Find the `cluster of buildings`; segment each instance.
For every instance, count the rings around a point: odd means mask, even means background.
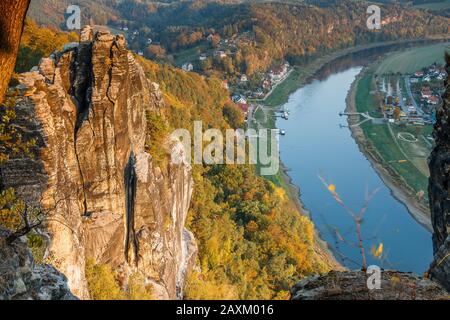
[[[382,110],[384,116],[389,122],[393,123],[406,124],[423,125],[428,121],[424,115],[414,104],[411,99],[402,98],[402,94],[398,92],[394,92],[393,94],[386,97],[384,103]]]
[[[424,70],[423,70],[415,72],[414,74],[410,79],[411,83],[428,82],[435,80],[439,81],[443,81],[446,77],[446,73],[444,69],[439,67],[435,64],[432,65]]]
[[[215,36],[221,38],[217,35],[211,34],[206,38],[211,47],[214,47],[214,49],[206,50],[198,55],[198,60],[200,63],[210,58],[223,59],[228,57],[234,55],[237,50],[237,38],[227,39],[222,39],[217,42],[213,44]]]
[[[289,73],[291,69],[289,62],[286,62],[273,68],[268,72],[263,75],[262,79],[261,86],[251,93],[251,97],[257,99],[261,99],[265,97],[267,93],[271,91],[276,85],[285,80]]]
[[[277,85],[281,82],[285,80],[289,73],[291,69],[290,65],[287,61],[273,68],[267,72],[259,75],[261,80],[258,87],[245,91],[245,96],[250,99],[255,99],[259,100],[264,99],[271,90]],[[249,81],[248,76],[244,74],[239,77],[238,90],[246,84]]]
[[[136,53],[141,56],[144,56],[144,47],[147,47],[154,43],[152,38],[147,36],[149,35],[142,32],[141,32],[137,29],[130,29],[129,25],[125,24],[126,23],[122,23],[114,26],[118,29],[121,30],[124,35],[130,43],[135,43],[137,48],[138,46],[140,50],[135,50]]]
[[[432,124],[435,120],[436,109],[442,102],[441,94],[442,86],[442,81],[447,77],[444,70],[435,64],[420,71],[415,72],[412,76],[395,76],[394,78],[387,76],[383,79],[383,84],[380,90],[385,93],[384,100],[381,110],[385,119],[394,123],[419,125]],[[392,84],[392,81],[396,82],[396,86]]]
[[[433,65],[415,73],[410,79],[410,83],[414,93],[414,97],[418,103],[419,106],[424,113],[431,115],[434,120],[435,114],[436,109],[442,102],[441,94],[442,92],[442,82],[446,79],[447,75],[444,69],[434,63]]]
[[[248,101],[251,99],[264,99],[265,97],[273,88],[275,86],[284,80],[288,75],[290,71],[290,66],[288,62],[286,62],[278,66],[277,66],[264,74],[261,82],[261,86],[257,88],[253,91],[245,91],[244,93],[240,93],[239,94],[240,90],[235,90],[231,97],[232,101],[240,108],[247,118],[251,109],[250,105]],[[239,82],[238,86],[246,83],[249,81],[248,76],[244,74],[239,78]],[[223,84],[225,88],[229,89],[228,81],[225,80]],[[286,113],[284,116],[287,118]]]
[[[440,96],[437,94],[433,93],[430,87],[425,85],[426,86],[423,86],[421,91],[420,94],[420,100],[422,103],[426,103],[430,105],[434,106],[438,105],[441,100]]]
[[[250,106],[246,97],[240,94],[236,94],[232,95],[231,99],[240,109],[244,114],[245,117],[247,118],[249,114],[250,108]]]
[[[291,69],[289,62],[285,62],[275,66],[266,72],[258,74],[259,84],[255,85],[255,81],[250,82],[249,76],[245,74],[241,74],[237,79],[224,80],[222,85],[226,90],[231,90],[232,94],[231,99],[247,116],[250,108],[248,101],[250,99],[260,100],[265,98],[270,91],[287,77]],[[186,62],[181,65],[182,70],[189,72],[195,71],[200,64],[210,58],[217,59],[223,59],[235,55],[239,44],[246,43],[253,40],[249,36],[244,34],[226,39],[221,39],[216,35],[210,34],[206,39],[208,43],[214,44],[202,52],[198,53],[197,58],[192,58],[191,61]],[[150,38],[136,29],[130,29],[128,25],[123,24],[116,27],[124,32],[125,36],[130,40],[135,42],[138,41],[141,47],[145,45],[157,44]],[[142,48],[135,52],[141,56],[145,56]]]
[[[244,93],[240,93],[243,85],[247,84],[249,80],[246,74],[244,74],[239,77],[238,84],[237,88],[232,89],[232,91],[236,91],[232,95],[231,99],[244,113],[247,117],[250,109],[248,102],[249,99],[254,99],[259,100],[264,99],[267,95],[274,87],[285,79],[288,75],[290,70],[290,66],[288,62],[286,62],[273,68],[269,72],[264,73],[259,87],[258,87],[252,91],[247,89]],[[229,82],[225,80],[223,84],[224,88],[230,89]]]
[[[262,82],[255,88],[249,88],[249,84],[250,80],[248,75],[242,73],[237,79],[233,79],[233,86],[232,90],[236,92],[243,93],[248,99],[263,99],[272,88],[285,79],[290,70],[290,66],[288,62],[285,62],[274,67],[266,73],[258,75]],[[237,51],[238,46],[248,44],[253,41],[250,35],[244,33],[238,36],[235,36],[228,39],[222,39],[218,40],[218,36],[211,34],[206,38],[209,43],[214,42],[214,46],[209,47],[214,49],[208,49],[204,50],[198,54],[197,58],[194,58],[190,61],[186,62],[181,66],[183,70],[189,72],[195,70],[197,65],[211,58],[216,59],[224,59],[235,55]],[[230,88],[230,84],[227,80],[223,87]]]

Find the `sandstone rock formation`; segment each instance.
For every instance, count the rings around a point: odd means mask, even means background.
[[[446,92],[443,97],[444,103],[437,113],[437,122],[435,126],[435,132],[436,146],[430,158],[430,179],[429,188],[430,202],[434,232],[433,237],[433,243],[435,256],[435,260],[432,265],[430,271],[431,276],[442,284],[450,292],[450,82],[448,78],[445,84],[446,88]],[[447,62],[446,71],[450,76],[450,58],[447,54],[446,58]]]
[[[146,112],[158,112],[164,105],[157,84],[149,82],[140,66],[126,47],[125,38],[107,33],[93,33],[87,28],[82,34],[82,43],[42,60],[37,70],[21,75],[16,109],[19,116],[19,124],[25,133],[38,138],[38,156],[33,160],[18,159],[9,161],[2,169],[2,184],[6,187],[13,187],[29,201],[39,202],[51,213],[44,228],[49,237],[48,261],[67,276],[71,290],[80,298],[89,298],[84,270],[87,259],[111,265],[119,271],[125,284],[130,273],[139,272],[153,286],[155,299],[173,299],[181,297],[186,272],[194,264],[196,248],[193,236],[184,226],[193,187],[190,166],[169,164],[163,168],[157,167],[145,148],[147,131]],[[177,147],[168,143],[168,149]]]
[[[12,245],[6,244],[6,238],[9,234],[8,232],[0,229],[0,300],[73,300],[77,299],[69,290],[66,277],[50,265],[36,265],[34,261],[33,256],[27,245],[26,240],[22,239],[15,241]]]

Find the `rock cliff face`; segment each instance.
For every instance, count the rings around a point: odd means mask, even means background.
[[[147,129],[146,112],[158,112],[164,105],[157,84],[149,82],[140,66],[126,47],[125,38],[104,33],[92,34],[91,29],[84,29],[81,44],[68,46],[65,51],[42,60],[38,68],[20,76],[20,95],[17,101],[18,122],[31,137],[38,137],[38,157],[33,160],[11,160],[2,169],[2,184],[6,187],[14,187],[30,201],[41,202],[50,213],[45,228],[50,240],[47,257],[57,269],[66,275],[71,289],[79,298],[89,298],[84,270],[87,259],[109,264],[120,272],[125,285],[130,273],[139,272],[153,285],[155,299],[174,299],[182,296],[182,288],[186,271],[194,264],[196,248],[193,236],[184,226],[193,187],[191,168],[187,165],[168,165],[164,168],[157,167],[145,148]],[[167,149],[178,147],[168,142]]]
[[[436,146],[430,158],[430,183],[429,188],[430,202],[434,232],[433,239],[435,258],[430,270],[431,276],[444,285],[447,290],[450,291],[450,82],[448,78],[445,84],[446,88],[446,92],[443,97],[444,103],[437,113],[437,122],[435,126],[435,130]],[[447,62],[446,71],[450,77],[450,58],[447,54],[446,58]]]

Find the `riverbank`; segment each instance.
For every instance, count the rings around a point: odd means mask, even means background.
[[[450,38],[448,35],[443,35],[426,38],[395,41],[389,41],[356,46],[340,50],[316,58],[300,67],[294,67],[290,75],[283,81],[279,83],[275,89],[265,99],[263,103],[268,107],[276,107],[286,103],[288,100],[291,94],[309,82],[323,67],[336,60],[352,54],[372,49],[379,49],[396,45],[415,44],[420,45],[421,43],[426,44],[429,42],[448,41]]]
[[[299,66],[281,83],[277,87],[266,100],[263,105],[265,117],[264,123],[260,123],[261,127],[274,129],[276,125],[275,114],[279,106],[287,102],[291,94],[307,84],[325,67],[334,61],[356,53],[371,49],[390,47],[397,44],[408,44],[410,43],[420,45],[431,41],[448,39],[448,37],[436,39],[426,39],[408,40],[397,42],[387,42],[355,47],[335,52],[313,60],[300,70]],[[293,183],[292,179],[289,175],[289,170],[281,163],[281,170],[277,175],[269,178],[272,181],[285,189],[289,197],[296,205],[300,212],[308,216],[311,216],[305,205],[301,202],[301,191],[299,187]],[[344,267],[338,263],[332,249],[316,229],[316,243],[315,250],[321,253],[325,260],[331,263],[337,269],[343,269]],[[393,180],[388,181],[389,174],[380,175],[382,168],[377,170],[375,161],[371,162],[375,169],[382,179],[391,190],[395,198],[399,200],[403,203],[408,202],[409,194],[402,192],[401,188],[397,188]],[[409,211],[424,225],[430,230],[430,218],[422,214],[424,209],[416,209],[410,203]]]
[[[288,101],[290,95],[310,82],[319,71],[334,61],[359,52],[363,52],[367,50],[388,47],[395,45],[416,44],[420,46],[429,42],[438,41],[445,41],[450,39],[448,36],[439,36],[423,39],[419,39],[396,41],[391,41],[358,46],[341,50],[335,52],[315,59],[301,68],[295,67],[284,81],[280,82],[260,107],[264,109],[265,119],[264,123],[259,123],[259,127],[270,129],[276,129],[275,115],[280,106],[284,104]],[[267,178],[277,185],[288,191],[289,195],[297,201],[297,206],[305,210],[300,198],[296,196],[301,193],[298,187],[291,183],[291,179],[287,170],[281,163],[282,169],[277,175]],[[425,222],[430,219],[424,219],[425,225],[431,225]]]
[[[430,212],[428,207],[417,199],[416,192],[406,184],[404,180],[387,164],[377,152],[372,143],[366,136],[364,132],[360,126],[355,126],[359,121],[353,117],[349,117],[348,121],[352,136],[357,144],[360,150],[366,157],[369,161],[374,169],[383,181],[386,186],[390,189],[393,196],[399,201],[404,204],[412,216],[422,225],[432,233],[432,226]],[[358,85],[368,69],[364,68],[356,78],[351,87],[348,93],[346,101],[346,112],[357,112],[356,100],[356,96]]]
[[[337,260],[332,248],[329,245],[321,236],[316,227],[315,229],[315,244],[313,248],[316,254],[316,255],[320,256],[322,261],[332,268],[332,270],[341,271],[346,271],[347,269],[341,264]],[[299,187],[293,183],[292,179],[288,173],[288,167],[287,169],[281,161],[280,166],[280,176],[286,185],[285,190],[288,194],[288,196],[302,215],[309,217],[312,221],[311,213],[301,201],[301,191]]]

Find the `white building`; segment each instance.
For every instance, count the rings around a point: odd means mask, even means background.
[[[232,97],[232,101],[237,104],[247,104],[247,99],[241,95],[235,95]]]
[[[189,72],[193,70],[194,69],[193,64],[188,62],[189,63],[186,63],[182,65],[182,69],[187,72]]]
[[[220,50],[216,51],[214,55],[217,57],[221,58],[222,59],[228,56],[227,55],[224,51],[223,51]]]

